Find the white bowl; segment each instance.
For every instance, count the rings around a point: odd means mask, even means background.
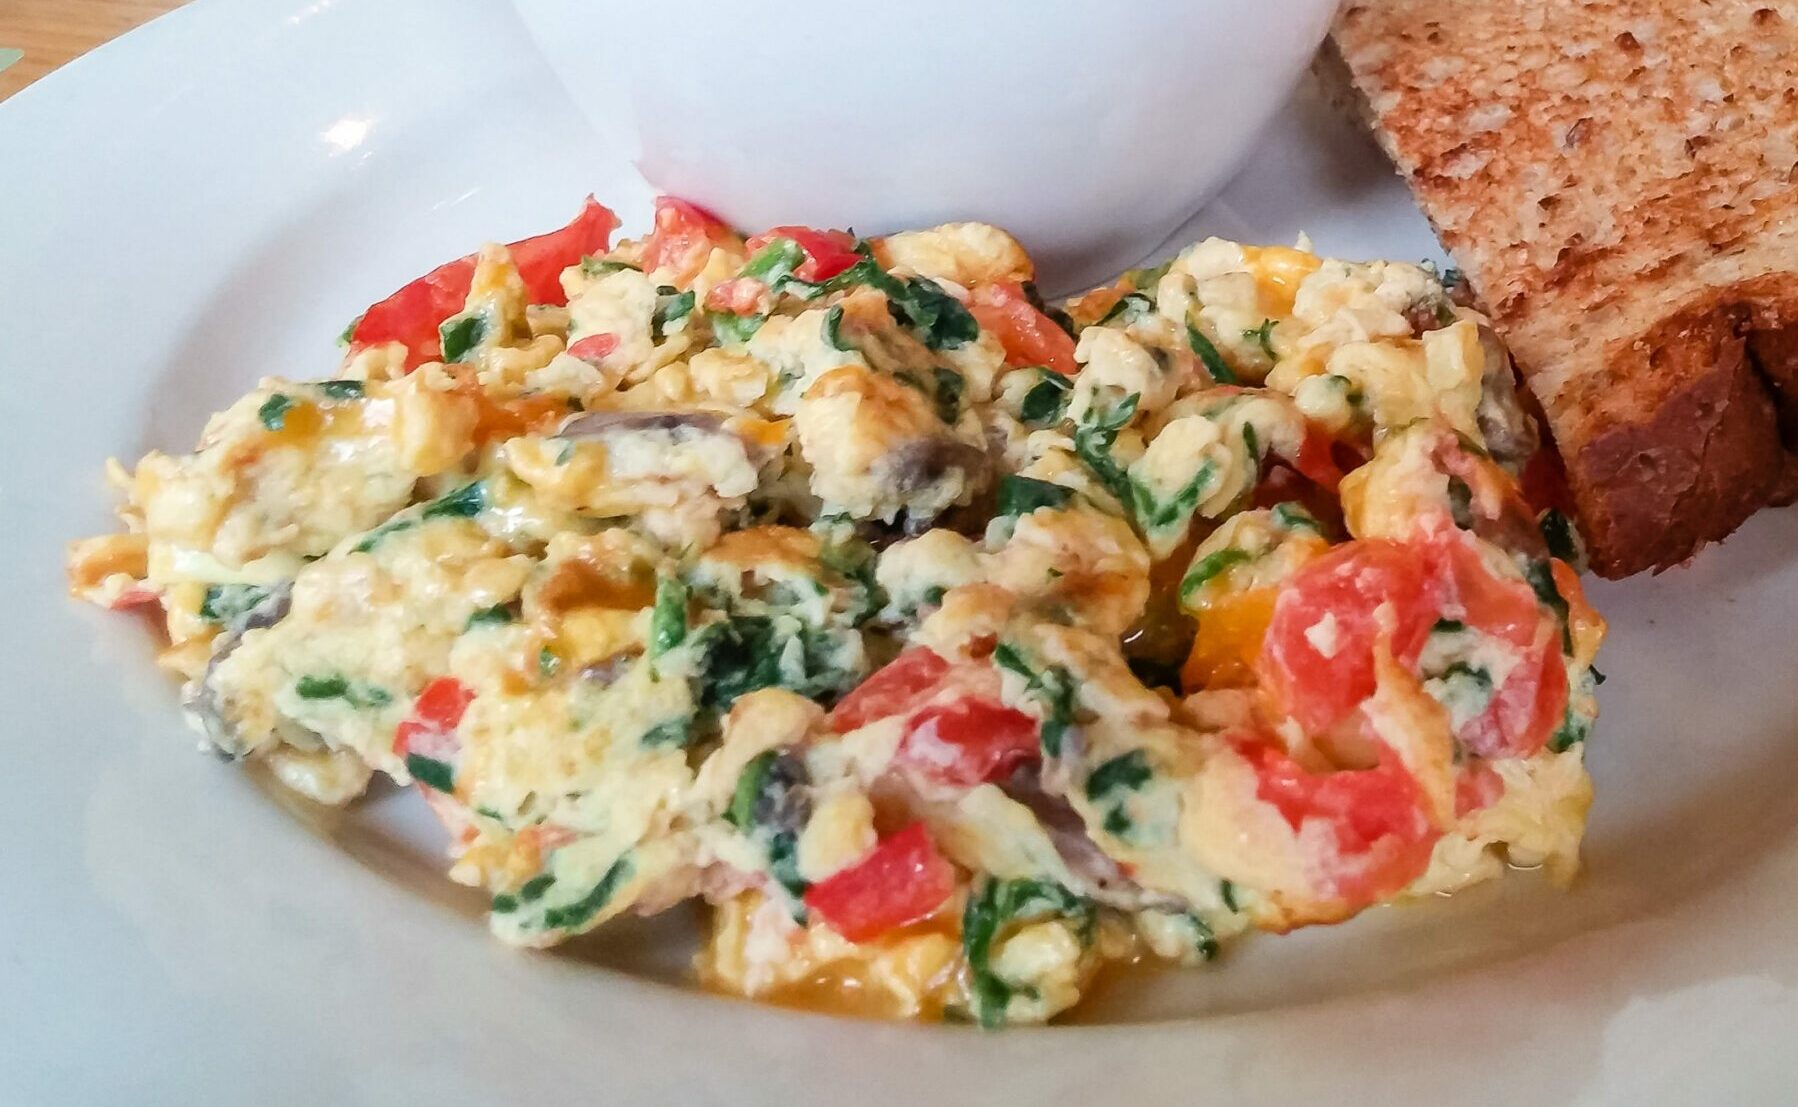
[[[1292,88],[1324,35],[1337,0],[1142,0],[1123,6],[1076,0],[908,0],[901,4],[790,0],[775,4],[696,0],[677,6],[633,0],[513,0],[549,65],[607,144],[623,143],[654,186],[706,206],[746,230],[796,223],[877,233],[959,219],[993,221],[1017,234],[1038,258],[1051,291],[1103,279],[1143,259],[1224,183]]]

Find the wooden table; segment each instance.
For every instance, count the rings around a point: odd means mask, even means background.
[[[181,4],[185,0],[0,0],[0,62],[11,55],[9,48],[23,51],[24,57],[0,73],[0,101],[45,74],[101,44]]]

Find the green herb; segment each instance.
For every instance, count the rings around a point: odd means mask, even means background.
[[[756,334],[767,319],[767,315],[756,315],[742,316],[731,312],[707,311],[707,316],[710,320],[714,335],[719,341],[741,344],[746,343]]]
[[[1272,344],[1271,337],[1273,330],[1278,321],[1271,319],[1266,319],[1256,328],[1245,330],[1243,334],[1243,340],[1257,342],[1267,357],[1271,360],[1278,361],[1278,356]]]
[[[1085,791],[1089,800],[1100,802],[1118,790],[1137,791],[1154,776],[1144,750],[1137,749],[1105,761],[1095,767],[1087,779]]]
[[[1097,914],[1092,904],[1053,882],[1037,880],[999,880],[985,879],[970,894],[962,917],[962,942],[970,973],[972,1017],[981,1027],[990,1029],[1004,1025],[1010,1001],[1015,994],[1035,995],[1027,989],[1018,989],[998,977],[990,968],[995,945],[1006,927],[1056,916],[1077,920],[1082,936],[1089,936]]]
[[[275,393],[262,403],[258,410],[258,419],[265,428],[272,432],[278,432],[284,429],[286,414],[295,406],[296,401],[283,393]]]
[[[1064,416],[1072,386],[1070,379],[1064,375],[1045,368],[1034,369],[1040,380],[1025,393],[1019,409],[1019,419],[1030,426],[1046,426],[1059,422]]]
[[[1551,508],[1541,516],[1539,527],[1551,555],[1574,566],[1580,562],[1580,543],[1578,533],[1571,519],[1560,510]]]
[[[1140,394],[1132,393],[1108,411],[1092,407],[1076,429],[1074,437],[1075,452],[1106,488],[1122,503],[1128,505],[1131,501],[1130,482],[1124,470],[1109,454],[1119,431],[1132,420],[1140,399]]]
[[[1242,437],[1246,453],[1252,464],[1258,467],[1262,459],[1257,433],[1253,425],[1245,422],[1242,427]]]
[[[1239,902],[1236,897],[1235,885],[1230,880],[1221,880],[1219,889],[1220,897],[1226,909],[1237,914],[1240,910]]]
[[[320,676],[307,675],[299,678],[294,685],[295,694],[305,700],[342,699],[355,708],[376,708],[384,706],[391,702],[391,695],[384,689],[375,686],[357,684],[340,675]]]
[[[1466,629],[1465,623],[1457,620],[1443,619],[1438,619],[1432,628],[1431,634],[1458,634]]]
[[[556,881],[552,874],[543,873],[526,882],[519,890],[518,895],[521,901],[527,903],[533,902],[541,898]]]
[[[687,637],[689,589],[679,578],[665,577],[658,579],[650,629],[649,650],[652,657],[663,654],[679,645]]]
[[[1159,499],[1145,483],[1129,478],[1130,502],[1133,512],[1146,533],[1160,535],[1187,522],[1217,477],[1217,466],[1213,460],[1207,459],[1189,481],[1165,500]]]
[[[613,863],[597,884],[584,896],[568,904],[548,909],[543,916],[544,927],[554,929],[568,929],[580,926],[608,904],[619,887],[631,874],[634,868],[627,853]]]
[[[439,334],[443,360],[447,363],[460,363],[486,339],[489,328],[488,316],[484,309],[451,317],[440,325]]]
[[[1271,509],[1271,518],[1275,525],[1289,531],[1302,530],[1321,535],[1322,527],[1318,520],[1304,507],[1300,504],[1288,501],[1277,504]]]
[[[509,604],[503,603],[475,611],[468,619],[464,629],[471,630],[483,627],[510,624],[516,617]]]
[[[1051,665],[1038,672],[1024,658],[1018,647],[1009,642],[1000,642],[993,654],[995,664],[1023,678],[1027,683],[1026,691],[1046,708],[1038,739],[1046,757],[1060,756],[1064,737],[1075,720],[1075,684],[1066,669],[1058,665]]]
[[[957,300],[934,282],[922,277],[914,277],[904,283],[905,294],[898,300],[889,299],[890,308],[898,318],[915,329],[926,346],[932,350],[955,349],[978,338],[980,328],[971,313]]]
[[[241,618],[261,604],[270,594],[270,589],[247,584],[213,584],[206,588],[199,612],[201,618],[214,624],[226,624]]]
[[[595,258],[589,255],[582,258],[580,265],[583,274],[589,277],[598,277],[622,270],[641,272],[641,266],[620,260],[604,259]]]
[[[843,352],[853,352],[854,347],[846,343],[840,334],[844,313],[841,305],[834,305],[826,312],[823,324],[823,335],[826,342],[831,348]]]
[[[357,380],[330,380],[319,382],[314,386],[328,398],[334,400],[346,400],[362,398],[366,392],[364,382]]]
[[[408,754],[405,759],[406,768],[409,774],[420,784],[445,794],[451,794],[454,790],[453,770],[446,762],[419,754]]]
[[[1009,474],[1001,477],[997,494],[998,514],[1004,516],[1022,516],[1041,508],[1060,508],[1068,503],[1073,493],[1070,488],[1037,479]]]
[[[517,898],[511,895],[503,894],[495,894],[490,903],[490,910],[496,914],[508,914],[516,911],[520,905]]]
[[[647,748],[655,748],[668,747],[683,748],[691,741],[693,735],[690,721],[685,719],[675,719],[658,724],[641,735],[640,744]]]
[[[1253,560],[1253,556],[1248,551],[1235,547],[1226,547],[1214,551],[1195,562],[1181,581],[1179,592],[1182,603],[1188,602],[1197,591],[1209,581],[1235,566]]]
[[[1550,608],[1561,625],[1563,652],[1570,655],[1574,652],[1570,624],[1570,607],[1555,583],[1550,562],[1546,560],[1533,560],[1525,566],[1524,574],[1542,604]]]
[[[659,343],[664,341],[667,329],[687,319],[694,309],[696,301],[695,293],[691,290],[672,295],[660,301],[652,317],[651,336],[653,342]],[[671,287],[668,293],[675,293]]]
[[[937,417],[945,424],[953,426],[960,417],[965,383],[962,375],[951,369],[941,366],[932,368],[935,385],[933,397]]]
[[[1186,329],[1189,346],[1200,359],[1214,382],[1220,384],[1234,385],[1239,383],[1239,379],[1213,343],[1208,339],[1196,325],[1189,321]]]
[[[847,538],[827,541],[820,554],[820,563],[854,586],[858,594],[858,602],[850,613],[851,621],[858,626],[885,605],[887,598],[876,580],[877,558],[874,549],[865,541],[852,536]]]
[[[343,328],[338,337],[337,342],[339,346],[348,346],[352,341],[355,330],[359,327],[364,315],[359,314]]]
[[[354,552],[370,553],[386,538],[395,533],[409,529],[417,524],[412,519],[393,519],[370,531],[352,547]]]
[[[541,676],[545,678],[553,678],[561,668],[561,658],[548,647],[542,647],[538,655],[538,669]]]
[[[1123,276],[1137,291],[1154,290],[1173,265],[1172,258],[1155,266],[1134,269],[1126,271]]]
[[[739,272],[739,277],[750,278],[760,281],[775,293],[784,281],[792,276],[795,270],[805,263],[807,255],[797,242],[789,238],[777,238],[770,241],[755,254]]]
[[[485,485],[480,481],[473,481],[427,504],[421,512],[422,519],[431,519],[451,517],[474,518],[487,506]]]
[[[1130,293],[1121,297],[1099,321],[1099,325],[1107,325],[1115,322],[1128,327],[1154,311],[1154,304],[1147,296],[1136,293]]]
[[[739,776],[731,802],[723,814],[724,821],[740,830],[749,830],[754,823],[755,805],[765,789],[768,779],[778,755],[776,751],[770,750],[760,754],[749,762]]]

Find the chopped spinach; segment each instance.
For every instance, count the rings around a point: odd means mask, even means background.
[[[649,748],[672,747],[683,748],[689,744],[693,737],[693,729],[691,719],[674,719],[657,724],[645,732],[640,739],[640,745]]]
[[[386,538],[392,534],[409,529],[416,525],[416,521],[411,519],[392,519],[368,532],[351,548],[355,552],[366,553],[371,552]]]
[[[1123,401],[1108,409],[1091,408],[1076,429],[1074,437],[1075,452],[1106,488],[1125,506],[1131,503],[1130,481],[1123,468],[1111,456],[1110,450],[1120,430],[1127,426],[1135,414],[1140,398],[1139,394],[1131,393]]]
[[[405,760],[407,772],[420,784],[446,794],[453,793],[454,787],[453,771],[449,764],[437,759],[418,754],[407,754]]]
[[[797,902],[808,884],[798,873],[796,850],[798,835],[810,817],[809,780],[803,760],[791,751],[767,750],[751,760],[740,774],[730,803],[723,815],[724,821],[763,845],[770,863],[770,873]]]
[[[443,361],[447,363],[460,363],[486,339],[490,326],[490,318],[484,309],[453,316],[440,325],[439,332]]]
[[[538,666],[539,674],[546,679],[554,677],[559,671],[561,667],[561,659],[553,650],[546,646],[539,650],[538,659]]]
[[[1189,321],[1186,329],[1189,346],[1199,358],[1215,383],[1233,385],[1239,383],[1239,377],[1231,368],[1216,347],[1195,324]]]
[[[633,866],[629,854],[619,857],[590,891],[573,902],[546,910],[543,917],[543,926],[553,929],[568,929],[580,926],[605,907],[632,872]]]
[[[1319,521],[1301,504],[1289,500],[1275,505],[1271,510],[1272,521],[1281,528],[1290,531],[1304,530],[1322,536],[1322,527]]]
[[[1099,321],[1099,326],[1114,323],[1126,326],[1136,323],[1154,311],[1154,303],[1148,296],[1137,293],[1130,293],[1121,297]]]
[[[1248,551],[1235,547],[1225,547],[1208,554],[1193,564],[1181,581],[1179,592],[1182,603],[1188,602],[1197,591],[1209,581],[1235,566],[1253,560],[1253,556]]]
[[[641,266],[624,261],[608,259],[600,259],[585,255],[580,262],[582,273],[589,277],[598,277],[622,270],[641,272]]]
[[[284,429],[286,416],[296,403],[294,399],[282,393],[274,393],[258,407],[258,419],[267,431],[278,432]]]
[[[1191,517],[1199,502],[1210,490],[1217,477],[1217,466],[1213,460],[1206,459],[1188,482],[1165,499],[1158,498],[1146,484],[1133,478],[1128,481],[1130,494],[1129,501],[1134,515],[1146,534],[1158,535],[1185,524]]]
[[[328,398],[334,400],[345,400],[362,398],[365,394],[364,382],[357,380],[329,380],[318,383],[314,386]]]
[[[853,352],[854,347],[846,343],[841,334],[841,330],[844,314],[841,305],[834,305],[826,312],[823,324],[823,336],[829,347],[842,352]]]
[[[1570,623],[1570,606],[1559,590],[1554,580],[1551,563],[1546,560],[1532,560],[1525,566],[1524,575],[1534,590],[1539,601],[1553,612],[1561,626],[1563,651],[1570,655],[1574,652]]]
[[[720,342],[746,343],[756,334],[767,319],[767,315],[739,315],[730,312],[716,311],[707,311],[706,315],[710,320],[714,335]]]
[[[483,627],[509,624],[517,618],[510,604],[502,603],[490,607],[478,610],[471,614],[464,629],[471,630]]]
[[[1032,995],[1000,978],[992,969],[993,950],[1006,927],[1057,916],[1075,920],[1082,937],[1089,939],[1097,914],[1091,902],[1077,896],[1059,884],[1044,880],[984,880],[970,894],[962,916],[962,943],[970,974],[972,1017],[983,1029],[1003,1026],[1012,997],[1019,994]]]
[[[1123,276],[1137,291],[1153,291],[1171,268],[1174,259],[1170,259],[1155,266],[1139,268],[1126,271]]]
[[[351,344],[355,330],[358,328],[364,317],[364,313],[356,316],[345,326],[338,337],[337,342],[339,346],[347,346]]]
[[[660,298],[652,316],[651,335],[653,343],[661,343],[665,338],[667,329],[686,320],[694,310],[696,299],[694,291],[677,292],[674,288],[665,287],[657,290]]]
[[[1064,375],[1045,368],[1037,368],[1038,382],[1026,392],[1019,408],[1019,419],[1028,425],[1041,427],[1060,422],[1065,412],[1072,386],[1071,379]]]
[[[474,518],[487,506],[486,488],[482,481],[473,481],[425,505],[421,513],[421,518],[430,519],[453,517]]]
[[[1278,355],[1273,347],[1271,338],[1273,329],[1277,326],[1277,320],[1271,319],[1266,319],[1256,328],[1245,330],[1243,334],[1243,340],[1257,342],[1266,356],[1271,360],[1278,360]]]
[[[660,655],[678,646],[687,637],[689,589],[680,579],[672,577],[658,578],[649,636],[649,652],[652,657]]]
[[[380,687],[353,682],[338,673],[327,676],[306,675],[301,677],[295,682],[294,691],[299,698],[310,700],[340,699],[354,707],[361,709],[383,707],[391,702],[391,694]]]
[[[998,514],[1004,516],[1022,516],[1041,508],[1060,508],[1068,503],[1074,493],[1071,489],[1054,483],[1012,474],[1001,477],[997,494]]]
[[[1048,665],[1039,672],[1025,660],[1021,651],[1013,643],[1001,642],[995,649],[993,656],[995,664],[1021,677],[1027,682],[1026,689],[1045,709],[1045,716],[1040,726],[1039,741],[1045,756],[1052,758],[1060,755],[1065,734],[1075,721],[1075,683],[1067,670],[1059,665]]]
[[[1542,515],[1538,525],[1551,555],[1576,567],[1580,562],[1580,543],[1578,533],[1571,519],[1560,510],[1551,508]]]
[[[206,588],[199,612],[201,618],[214,624],[229,624],[251,612],[271,594],[270,589],[253,585],[241,584],[212,584]]]
[[[902,296],[896,300],[889,297],[890,309],[896,318],[912,327],[927,347],[933,350],[957,348],[978,338],[980,328],[969,310],[934,282],[924,277],[914,277],[904,282]]]
[[[1144,750],[1137,749],[1110,759],[1096,766],[1087,778],[1085,789],[1088,799],[1099,803],[1119,790],[1137,791],[1154,776]]]

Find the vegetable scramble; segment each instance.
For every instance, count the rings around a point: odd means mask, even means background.
[[[1583,761],[1604,624],[1581,596],[1576,535],[1540,491],[1549,464],[1493,332],[1427,268],[1209,241],[1054,309],[1035,296],[1030,257],[999,229],[962,223],[870,240],[794,226],[745,237],[691,205],[663,198],[646,238],[609,244],[617,220],[593,200],[567,229],[448,263],[363,314],[333,380],[270,379],[210,421],[195,452],[113,466],[125,532],[75,543],[69,573],[78,596],[163,617],[171,668],[208,743],[323,804],[351,803],[377,772],[417,788],[450,833],[453,878],[489,895],[491,928],[506,943],[545,948],[619,917],[703,898],[714,920],[696,969],[707,986],[749,997],[885,1016],[1037,1023],[1071,1007],[1104,963],[1152,959],[1195,965],[1237,933],[1342,921],[1375,904],[1470,886],[1516,865],[1572,877],[1591,791]]]

